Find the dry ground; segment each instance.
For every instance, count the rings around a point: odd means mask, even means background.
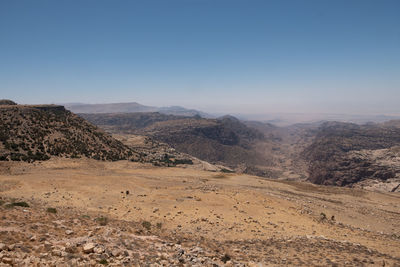
[[[365,266],[400,266],[400,195],[396,193],[379,193],[353,189],[317,186],[306,183],[274,181],[252,176],[198,170],[191,168],[156,168],[149,165],[134,163],[126,161],[106,162],[84,159],[63,159],[56,158],[40,163],[0,162],[0,197],[7,200],[14,198],[28,202],[39,211],[48,207],[54,207],[61,211],[57,216],[70,216],[68,212],[75,214],[88,214],[93,218],[104,216],[116,221],[115,225],[131,222],[140,224],[145,220],[152,224],[153,233],[164,240],[187,247],[198,246],[211,254],[215,264],[224,264],[223,255],[228,254],[231,259],[227,264],[236,264],[253,262],[268,265],[340,266],[344,265]],[[10,235],[6,216],[0,223],[0,239]],[[36,219],[45,221],[50,219],[45,215]],[[2,208],[2,212],[19,212]]]

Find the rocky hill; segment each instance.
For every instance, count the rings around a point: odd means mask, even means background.
[[[144,139],[139,144],[132,145],[128,142],[124,143],[108,134],[84,119],[58,105],[19,105],[5,102],[0,107],[0,161],[25,161],[32,162],[38,160],[47,160],[52,156],[72,158],[79,158],[84,157],[107,161],[126,160],[145,162],[158,166],[175,166],[179,164],[194,164],[202,166],[206,169],[218,170],[219,167],[203,162],[192,156],[181,153],[167,145],[148,138]]]
[[[119,160],[124,159],[139,160],[139,154],[80,117],[67,110],[62,106],[50,105],[24,106],[26,105],[1,105],[0,110],[0,160],[26,161],[45,160],[51,156],[74,157],[85,157],[103,160]]]
[[[131,134],[147,136],[157,141],[168,144],[179,151],[209,162],[228,166],[232,168],[238,168],[239,165],[244,165],[253,167],[257,165],[266,165],[270,163],[264,156],[254,149],[257,142],[265,140],[264,134],[253,128],[248,127],[237,119],[233,117],[228,116],[217,119],[206,119],[199,116],[189,117],[169,115],[158,113],[110,113],[108,114],[78,114],[103,129],[115,134]],[[248,168],[249,171],[255,168]]]
[[[0,105],[16,105],[18,104],[14,102],[14,101],[6,99],[0,99]]]
[[[400,129],[395,122],[380,124],[370,124],[360,125],[348,123],[328,122],[321,125],[315,138],[312,144],[304,150],[303,154],[309,163],[309,180],[314,183],[319,184],[345,186],[355,186],[360,184],[371,186],[371,183],[384,184],[394,187],[391,190],[397,190],[396,188],[400,182],[400,155],[398,146],[400,145]]]

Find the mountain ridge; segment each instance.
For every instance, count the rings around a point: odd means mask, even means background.
[[[65,107],[75,113],[124,113],[147,112],[157,112],[169,115],[186,116],[199,116],[209,118],[213,117],[213,116],[204,112],[193,109],[189,109],[179,106],[160,107],[150,106],[143,105],[136,102],[122,102],[120,103],[92,104],[84,104],[80,103],[76,104],[65,104]]]

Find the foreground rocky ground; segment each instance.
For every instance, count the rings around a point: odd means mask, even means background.
[[[379,193],[353,189],[316,186],[305,183],[277,182],[251,176],[210,172],[186,168],[159,168],[125,161],[115,162],[100,162],[92,160],[53,159],[46,162],[31,164],[26,163],[6,162],[0,166],[0,266],[129,266],[236,266],[400,266],[400,196],[396,193]]]

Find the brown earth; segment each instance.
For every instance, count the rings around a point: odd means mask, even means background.
[[[0,208],[2,219],[0,223],[0,242],[12,247],[1,252],[2,260],[18,262],[18,256],[24,255],[28,262],[72,262],[77,265],[94,264],[104,259],[111,265],[125,265],[157,263],[167,265],[187,264],[201,266],[243,264],[251,266],[251,262],[275,266],[292,265],[301,266],[400,266],[400,198],[398,194],[372,192],[356,189],[312,185],[308,183],[275,181],[252,176],[198,170],[191,166],[168,168],[156,168],[150,165],[126,161],[104,162],[87,159],[69,159],[53,158],[48,161],[31,163],[19,162],[0,162],[0,196],[5,202]],[[106,252],[85,254],[82,250],[86,242],[94,242],[95,246],[104,248]],[[25,201],[32,207],[6,208],[6,202]],[[109,222],[104,226],[95,218],[107,217]],[[57,208],[57,214],[50,214],[45,211],[49,207]],[[113,255],[112,249],[122,250],[120,254]]]

